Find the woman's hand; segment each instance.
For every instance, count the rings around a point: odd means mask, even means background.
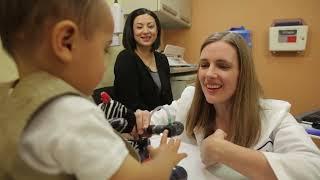
[[[219,129],[217,129],[214,133],[203,140],[200,146],[200,156],[202,160],[202,161],[206,166],[210,166],[215,164],[219,162],[219,155],[223,150],[223,146],[219,145],[226,139],[227,135],[223,130]]]
[[[141,135],[143,134],[145,129],[148,128],[149,124],[150,124],[151,116],[150,112],[146,110],[142,110],[138,109],[135,113],[136,119],[136,125],[133,129],[132,133],[130,133],[134,136]]]

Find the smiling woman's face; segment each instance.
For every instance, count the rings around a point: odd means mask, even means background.
[[[203,92],[208,103],[213,104],[228,104],[234,94],[237,87],[237,83],[239,74],[239,64],[237,52],[235,48],[231,45],[223,41],[219,41],[207,45],[201,52],[200,57],[198,76],[201,86]]]
[[[148,14],[142,14],[144,15],[140,15],[135,18],[133,24],[133,28],[134,38],[137,44],[137,46],[147,47],[151,47],[152,45],[155,41],[157,37],[158,31],[157,33],[157,28],[156,23],[154,18]]]

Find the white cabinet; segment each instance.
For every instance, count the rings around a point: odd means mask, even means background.
[[[186,73],[188,74],[183,73],[179,74],[176,74],[170,78],[171,85],[173,97],[174,100],[176,100],[180,98],[183,91],[187,86],[193,86],[195,85],[195,81],[197,77],[197,76],[195,72],[191,72],[193,73]]]
[[[191,20],[192,14],[191,12],[192,0],[177,0],[179,5],[180,17],[182,20],[189,24],[191,24]]]
[[[187,28],[191,26],[191,0],[123,0],[122,2],[124,15],[125,14],[126,15],[130,13],[134,10],[140,8],[145,8],[155,12],[159,18],[162,26],[164,28]]]
[[[195,85],[196,75],[194,72],[193,74],[189,74],[174,76],[170,78],[172,91],[174,101],[180,98],[183,91],[187,86],[193,86]]]

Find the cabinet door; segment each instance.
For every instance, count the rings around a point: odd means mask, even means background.
[[[180,14],[180,17],[181,19],[189,24],[191,24],[192,12],[191,7],[192,9],[192,1],[190,0],[177,0],[178,2],[178,6]]]
[[[159,11],[160,8],[159,3],[160,5],[160,0],[122,0],[123,12],[125,14],[129,14],[134,10],[140,8],[144,8],[148,9],[152,11]]]
[[[178,0],[160,0],[161,9],[173,15],[173,16],[177,16],[179,13],[179,11]]]
[[[125,15],[129,14],[130,13],[134,10],[140,8],[146,8],[156,13],[158,17],[159,18],[163,28],[183,28],[190,27],[191,21],[191,0],[122,0],[123,11]],[[180,10],[183,10],[182,15],[183,13],[182,19]]]

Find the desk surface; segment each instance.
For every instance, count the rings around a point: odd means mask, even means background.
[[[171,65],[170,70],[170,74],[173,75],[171,74],[182,73],[189,73],[196,72],[198,68],[196,67],[198,66],[184,66],[178,67],[180,66],[176,67],[172,67]]]
[[[221,165],[217,165],[212,167],[206,168],[205,167],[201,161],[200,156],[200,154],[198,146],[193,145],[185,143],[182,142],[180,147],[179,152],[184,152],[188,154],[188,156],[179,163],[179,166],[181,166],[185,168],[188,174],[188,180],[220,180],[224,180],[229,179],[227,180],[236,179],[234,180],[248,179],[227,166]],[[152,146],[156,147],[159,145],[160,137],[161,136],[154,136],[150,138]]]

